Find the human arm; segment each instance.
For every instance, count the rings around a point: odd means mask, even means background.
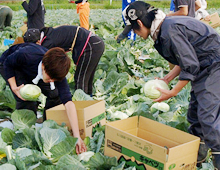
[[[161,96],[158,98],[152,101],[157,102],[161,102],[177,95],[181,90],[184,86],[186,86],[189,81],[187,80],[179,80],[176,85],[172,90],[166,90],[158,88],[155,88],[161,92]]]
[[[25,101],[26,100],[22,98],[20,94],[20,89],[25,85],[23,84],[19,86],[17,86],[16,82],[15,77],[12,77],[8,79],[8,84],[9,82],[10,87],[14,94],[15,94],[21,99]]]
[[[27,1],[26,3],[26,0],[24,0],[22,4],[22,5],[24,9],[27,13],[29,15],[33,15],[37,9],[38,7],[38,3],[41,3],[41,1],[37,0],[30,0],[28,5]]]
[[[77,114],[75,106],[73,102],[72,101],[68,101],[65,105],[66,110],[68,118],[69,118],[70,124],[73,132],[73,136],[77,138],[78,138],[77,144],[76,147],[76,153],[79,154],[83,152],[86,152],[86,146],[80,136],[79,129]]]
[[[175,65],[173,69],[165,76],[163,76],[165,77],[161,79],[164,80],[168,85],[169,83],[169,82],[179,75],[181,71],[181,68],[179,66]]]
[[[195,3],[195,11],[196,11],[202,7],[202,5],[200,1],[201,0],[196,0]]]
[[[179,10],[171,13],[167,14],[167,16],[187,16],[188,14],[188,6],[181,6],[183,7],[179,7]]]

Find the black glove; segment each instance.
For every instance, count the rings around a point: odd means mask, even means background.
[[[126,38],[126,35],[125,35],[121,33],[117,38],[116,40],[118,44],[119,42],[120,44],[120,41]]]

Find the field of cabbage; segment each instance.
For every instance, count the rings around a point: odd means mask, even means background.
[[[165,101],[170,107],[170,111],[157,111],[151,112],[150,107],[154,104],[151,99],[147,98],[143,91],[143,85],[149,80],[166,75],[169,71],[169,64],[154,50],[152,39],[144,40],[138,37],[133,46],[130,46],[131,40],[125,40],[119,44],[116,43],[115,38],[123,29],[123,23],[121,17],[121,10],[91,10],[90,17],[91,31],[103,38],[105,45],[105,51],[100,61],[95,75],[93,97],[88,96],[80,90],[74,91],[73,75],[75,70],[74,65],[67,76],[73,95],[73,100],[105,100],[106,104],[106,114],[108,122],[120,119],[125,119],[131,116],[140,115],[168,125],[186,132],[189,125],[186,119],[186,115],[189,101],[190,84],[185,87],[177,96]],[[0,150],[0,169],[10,170],[17,169],[21,170],[25,169],[32,170],[44,169],[48,170],[61,169],[108,169],[117,170],[124,169],[124,164],[118,164],[116,158],[110,158],[103,155],[104,131],[103,127],[98,128],[93,139],[86,139],[87,147],[90,152],[85,157],[76,155],[74,150],[76,141],[64,127],[59,126],[53,121],[45,121],[41,127],[34,126],[36,122],[34,113],[27,111],[21,111],[15,110],[15,102],[12,93],[0,76],[0,119],[9,119],[13,124],[13,128],[1,127]],[[74,25],[78,25],[79,20],[75,10],[67,9],[61,9],[59,10],[47,10],[46,17],[46,26],[54,26],[66,24]],[[23,24],[26,19],[24,10],[14,12],[13,17],[12,26],[0,32],[0,54],[9,48],[9,46],[4,46],[3,39],[14,39],[19,36],[22,36],[22,31],[19,29]],[[213,169],[207,158],[207,163],[203,164],[203,170]],[[42,97],[39,112],[41,112],[46,98]],[[216,12],[220,13],[220,9],[209,9],[210,14]],[[176,84],[177,80],[173,80],[169,85],[170,89]],[[170,9],[161,9],[167,14]],[[220,35],[220,27],[215,29]],[[127,169],[136,169],[131,167]]]

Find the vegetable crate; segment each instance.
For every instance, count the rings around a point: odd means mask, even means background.
[[[197,155],[199,147],[200,139],[197,137],[187,133],[168,126],[163,124],[141,116],[135,116],[123,120],[119,120],[114,122],[107,123],[105,129],[105,149],[104,151],[105,155],[112,157],[113,156],[117,156],[119,164],[120,163],[125,160],[126,166],[135,166],[139,170],[180,170],[184,169],[191,170],[196,170]]]
[[[220,21],[219,14],[216,12],[210,15],[211,17],[210,21],[207,21],[203,19],[201,21],[210,26],[214,28],[218,27],[219,25],[220,27]]]
[[[104,101],[91,100],[87,101],[72,101],[75,105],[77,113],[79,126],[80,135],[83,140],[86,136],[92,137],[93,135],[93,129],[97,126],[101,125],[105,125],[106,121],[105,110],[105,103]],[[56,106],[47,110],[46,111],[46,118],[49,119],[56,121],[60,126],[64,122],[70,131],[71,129],[70,123],[65,109],[65,108],[63,104]]]

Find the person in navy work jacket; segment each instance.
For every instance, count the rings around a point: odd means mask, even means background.
[[[27,0],[23,0],[23,1],[22,5],[24,9],[27,13],[27,20],[28,18],[27,25],[28,29],[31,28],[36,28],[40,29],[44,27],[44,23],[45,15],[46,11],[43,3],[43,0],[30,0],[28,4],[26,1]]]
[[[74,77],[75,81],[75,89],[82,89],[86,94],[92,95],[93,81],[94,76],[96,68],[101,57],[104,51],[104,43],[101,38],[89,31],[81,27],[64,25],[66,26],[61,26],[56,28],[48,27],[43,28],[40,32],[41,32],[41,37],[39,43],[43,46],[49,49],[55,47],[60,47],[67,51],[72,51],[72,59],[76,65],[76,69]],[[29,29],[24,36],[29,35],[29,32],[33,32],[33,30]],[[38,34],[38,32],[35,33]]]
[[[154,46],[161,56],[176,66],[161,80],[164,80],[167,84],[176,77],[179,76],[179,80],[174,88],[170,90],[165,90],[157,88],[162,94],[159,98],[154,100],[156,102],[161,102],[177,95],[180,90],[190,81],[192,86],[191,95],[187,117],[190,124],[189,131],[192,134],[200,137],[201,141],[198,156],[198,165],[204,161],[207,155],[207,152],[210,147],[212,154],[214,167],[220,170],[220,91],[219,87],[220,81],[220,37],[214,29],[199,21],[191,17],[181,16],[167,16],[160,10],[156,9],[149,4],[142,1],[137,1],[130,4],[125,13],[125,17],[130,28],[142,38],[147,39],[149,35],[155,42]]]
[[[58,47],[52,48],[49,50],[42,46],[38,45],[34,43],[24,43],[12,46],[7,50],[3,53],[0,59],[0,72],[4,79],[8,82],[17,102],[16,103],[16,109],[28,109],[34,111],[36,114],[37,108],[37,102],[27,101],[22,98],[19,92],[20,88],[24,86],[24,84],[34,84],[38,85],[41,89],[43,94],[47,97],[46,99],[45,110],[60,104],[63,103],[66,109],[67,113],[73,132],[74,137],[78,137],[78,141],[76,147],[76,152],[79,153],[86,151],[86,147],[84,143],[80,137],[76,109],[74,104],[72,101],[72,95],[71,95],[68,83],[65,77],[69,70],[71,63],[70,58],[66,55],[64,50]],[[46,119],[45,112],[44,113],[44,120]]]

